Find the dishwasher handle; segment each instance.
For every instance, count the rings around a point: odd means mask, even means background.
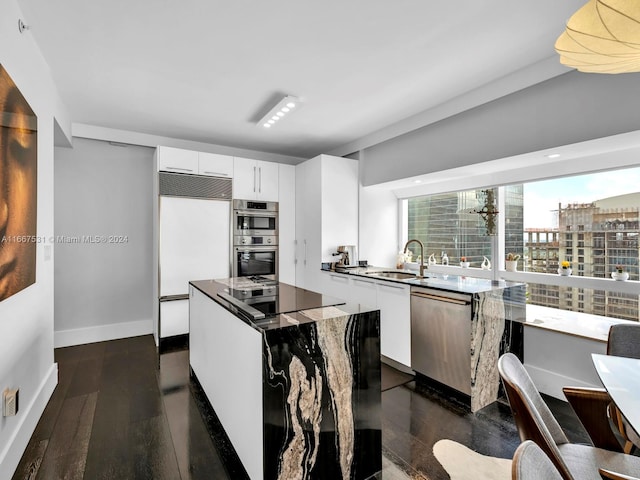
[[[469,305],[471,302],[467,300],[462,300],[444,296],[435,295],[427,293],[419,292],[412,292],[411,295],[417,297],[429,299],[442,302],[454,304],[459,305]]]

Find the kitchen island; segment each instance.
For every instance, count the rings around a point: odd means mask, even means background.
[[[192,374],[201,386],[250,479],[302,478],[367,479],[381,470],[380,370],[379,311],[285,284],[261,279],[234,278],[190,282],[190,364]]]

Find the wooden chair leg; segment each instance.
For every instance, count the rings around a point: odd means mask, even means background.
[[[609,418],[609,406],[612,400],[606,390],[602,389],[575,387],[564,387],[563,391],[567,399],[592,440],[594,446],[612,451],[621,452],[623,451],[622,445],[612,430]]]

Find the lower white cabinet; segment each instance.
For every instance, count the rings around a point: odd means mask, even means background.
[[[381,341],[381,354],[410,368],[411,365],[411,332],[410,309],[410,286],[396,282],[377,280],[361,276],[331,272],[322,272],[322,293],[342,299],[347,302],[360,304],[369,307],[374,307],[380,309]]]
[[[321,272],[321,293],[342,299],[348,302],[354,302],[351,297],[349,285],[350,285],[349,279],[347,275],[337,273]]]
[[[377,306],[380,310],[381,320],[381,351],[383,355],[407,366],[411,367],[411,333],[410,310],[410,286],[391,282],[377,282]]]
[[[159,338],[175,336],[189,333],[189,303],[187,299],[182,300],[177,300],[160,302],[160,330],[158,333]]]
[[[377,307],[377,286],[375,281],[362,277],[352,277],[350,280],[352,297],[354,302],[369,307]]]

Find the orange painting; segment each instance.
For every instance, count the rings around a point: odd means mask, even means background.
[[[37,213],[37,117],[5,69],[0,64],[0,302],[35,283],[36,279]]]

